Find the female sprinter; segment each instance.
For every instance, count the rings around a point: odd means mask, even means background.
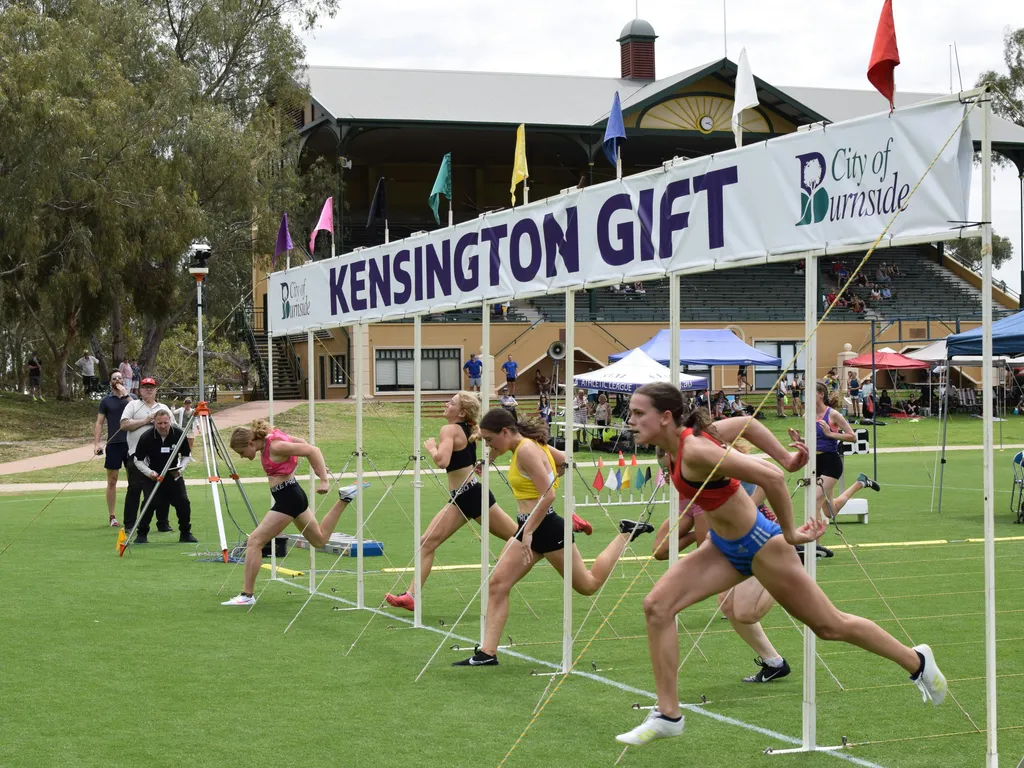
[[[546,559],[564,576],[564,521],[553,509],[558,482],[556,474],[564,472],[565,454],[546,445],[547,425],[530,422],[516,422],[506,410],[499,408],[488,412],[480,422],[481,435],[496,457],[510,451],[512,455],[507,477],[518,505],[518,530],[513,540],[509,540],[491,575],[489,583],[489,602],[484,641],[471,658],[456,662],[452,666],[491,666],[498,665],[497,648],[509,610],[509,595],[513,586],[524,577],[539,560]],[[635,536],[653,531],[650,525],[623,519],[620,523],[620,533],[598,557],[589,572],[575,546],[571,544],[573,588],[582,595],[592,595],[603,585],[626,546]]]
[[[657,739],[681,735],[683,727],[677,683],[679,649],[675,616],[687,607],[737,585],[755,573],[769,594],[789,613],[803,622],[821,639],[845,641],[892,660],[907,670],[927,701],[939,706],[946,692],[946,683],[927,644],[909,649],[871,621],[838,611],[801,566],[793,545],[813,542],[825,532],[825,523],[816,519],[796,529],[784,472],[768,463],[724,448],[745,428],[744,437],[792,473],[807,463],[807,446],[794,440],[795,452],[788,452],[767,428],[751,418],[728,419],[711,426],[702,410],[685,413],[680,392],[666,382],[640,386],[631,399],[630,427],[637,441],[666,449],[672,460],[672,482],[683,497],[697,500],[704,509],[710,533],[697,551],[676,563],[658,582],[643,602],[658,703],[641,725],[616,737],[619,742],[639,747]],[[769,522],[740,488],[740,480],[763,487],[779,522]]]
[[[817,383],[816,388],[816,431],[817,473],[822,482],[817,488],[818,510],[830,519],[838,513],[855,494],[865,487],[880,492],[880,485],[863,473],[837,499],[833,499],[835,485],[843,473],[843,457],[838,451],[839,442],[855,442],[856,438],[845,417],[830,405],[831,394],[826,383]]]
[[[292,523],[313,547],[321,547],[327,544],[342,513],[356,495],[357,485],[339,488],[339,499],[326,514],[319,526],[301,485],[294,475],[300,457],[307,458],[320,481],[316,493],[322,495],[330,490],[328,474],[321,450],[299,438],[290,436],[271,426],[264,420],[256,420],[248,427],[237,427],[232,434],[229,446],[242,457],[253,460],[258,452],[270,486],[273,505],[254,532],[247,537],[246,547],[243,590],[238,596],[221,604],[228,606],[244,606],[255,604],[254,586],[262,561],[262,548]]]
[[[757,655],[755,661],[761,668],[753,675],[743,678],[743,682],[762,683],[778,680],[789,675],[791,670],[787,662],[776,650],[767,637],[760,622],[776,602],[756,578],[750,578],[737,586],[718,595],[719,606],[735,631]],[[679,497],[680,513],[678,527],[678,547],[680,552],[693,543],[700,545],[708,535],[708,524],[702,508],[698,504]],[[759,511],[772,522],[776,517],[764,503],[765,495],[763,488],[743,482],[743,488],[751,497]],[[669,523],[667,519],[656,533],[653,557],[657,560],[668,560],[668,535]],[[668,453],[659,447],[656,454],[659,462],[670,473]]]

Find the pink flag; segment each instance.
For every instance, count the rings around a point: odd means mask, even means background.
[[[331,232],[333,238],[333,197],[328,197],[324,205],[317,224],[312,233],[310,239],[310,253],[312,254],[314,250],[314,245],[317,232],[323,230]]]

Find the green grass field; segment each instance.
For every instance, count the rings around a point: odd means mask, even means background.
[[[437,565],[471,567],[433,573],[425,594],[424,630],[407,627],[408,614],[339,610],[357,594],[353,560],[343,559],[325,582],[286,635],[284,629],[303,605],[308,576],[284,584],[259,578],[260,601],[251,613],[218,605],[241,586],[241,567],[203,561],[171,534],[151,534],[151,544],[117,558],[101,492],[0,496],[0,563],[4,715],[0,720],[0,765],[21,767],[302,765],[307,766],[497,766],[527,725],[551,678],[535,676],[560,659],[562,582],[543,562],[513,592],[507,633],[513,643],[497,669],[450,668],[478,632],[479,542],[464,528],[438,552]],[[773,760],[781,765],[826,766],[856,758],[860,765],[915,767],[983,765],[985,742],[958,705],[985,729],[983,560],[981,543],[906,544],[982,537],[980,452],[951,454],[941,515],[930,511],[933,456],[928,453],[879,456],[882,494],[870,494],[871,524],[842,526],[850,544],[887,543],[893,546],[846,548],[834,529],[823,540],[837,555],[818,564],[819,582],[841,609],[874,618],[899,638],[931,643],[950,683],[951,695],[940,709],[926,708],[902,670],[855,648],[819,642],[821,656],[843,688],[817,663],[818,742],[865,744],[836,754],[763,757],[762,750],[792,746],[757,727],[797,740],[801,731],[802,636],[778,607],[766,616],[765,629],[795,670],[786,680],[756,688],[739,680],[754,671],[750,650],[716,617],[680,672],[680,699],[692,706],[683,738],[627,751],[621,766],[749,766]],[[650,704],[651,679],[640,602],[664,563],[622,562],[595,603],[575,596],[576,654],[593,639],[578,668],[596,677],[571,676],[560,688],[507,761],[510,766],[612,766],[622,750],[613,737],[641,720],[632,703]],[[997,543],[1000,763],[1014,766],[1024,753],[1024,655],[1024,613],[1018,576],[1024,540]],[[372,607],[406,575],[383,571],[410,565],[413,549],[410,478],[404,478],[366,523],[369,534],[385,543],[387,557],[366,559],[365,600]],[[593,557],[611,539],[622,509],[586,509],[596,533],[577,541],[585,557]],[[1024,535],[1009,511],[1009,461],[997,457],[996,537]],[[218,548],[209,490],[193,486],[195,533],[211,549]],[[681,623],[694,637],[707,625],[714,609],[711,600],[684,612]],[[444,501],[438,486],[428,480],[423,491],[424,525]],[[368,516],[392,478],[373,479],[365,510]],[[292,549],[283,566],[308,571],[309,552]],[[263,486],[248,485],[259,515],[269,502]],[[508,489],[495,477],[495,492],[506,509],[513,507]],[[852,457],[847,473],[869,468],[870,458]],[[647,555],[651,537],[642,537],[628,555]],[[231,508],[244,527],[237,491],[230,490]],[[338,529],[352,533],[355,514],[348,511]],[[442,648],[419,682],[414,679],[440,644]],[[335,557],[317,555],[321,570],[334,565]],[[681,632],[683,655],[692,642]],[[608,623],[602,620],[625,594]]]

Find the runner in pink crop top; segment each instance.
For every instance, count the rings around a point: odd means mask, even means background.
[[[278,440],[286,442],[294,442],[292,438],[279,429],[275,428],[267,434],[261,456],[261,464],[268,477],[280,476],[285,477],[293,474],[298,464],[299,456],[289,456],[284,462],[276,462],[271,459],[271,445],[273,441]]]

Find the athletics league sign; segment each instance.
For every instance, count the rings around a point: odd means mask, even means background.
[[[626,282],[681,272],[705,271],[745,260],[798,254],[829,246],[872,245],[897,212],[889,237],[925,236],[945,232],[953,222],[966,221],[973,147],[964,115],[965,104],[944,100],[790,135],[711,156],[666,164],[661,168],[480,217],[454,226],[270,275],[270,292],[283,298],[284,308],[273,324],[274,334],[388,319],[570,289],[616,280]]]

